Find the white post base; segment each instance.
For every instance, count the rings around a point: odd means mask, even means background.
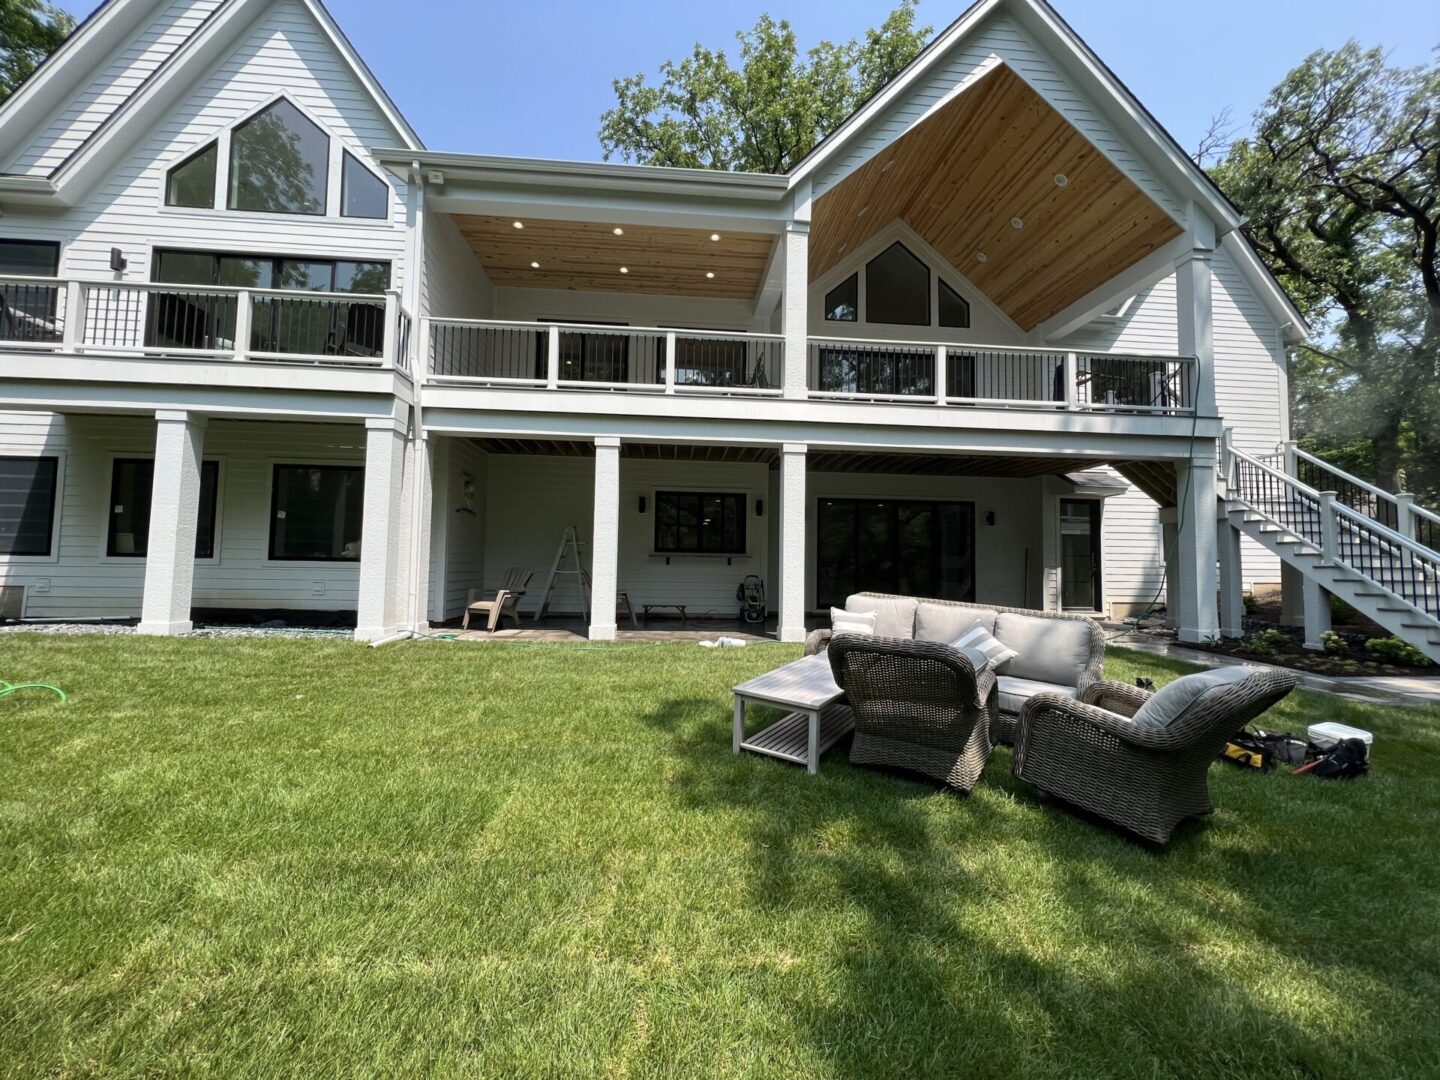
[[[143,620],[136,625],[135,632],[140,635],[157,636],[177,636],[189,633],[193,630],[193,622],[189,620],[169,622],[157,622]]]

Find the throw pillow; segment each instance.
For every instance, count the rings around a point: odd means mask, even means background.
[[[964,650],[972,650],[983,655],[986,661],[986,667],[993,669],[998,667],[1019,654],[1008,648],[981,625],[977,625],[972,627],[952,643],[953,647]],[[977,667],[977,674],[984,669]]]
[[[877,616],[875,612],[852,612],[837,608],[831,608],[832,631],[837,634],[845,633],[874,636]]]
[[[1233,666],[1186,675],[1169,683],[1147,700],[1135,714],[1133,720],[1138,725],[1155,728],[1168,727],[1177,721],[1209,691],[1242,681],[1256,673],[1252,668]]]

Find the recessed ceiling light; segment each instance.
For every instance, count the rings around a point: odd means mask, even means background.
[[[717,233],[712,233],[710,236],[710,240],[713,242],[717,242],[721,240],[721,235]]]
[[[513,222],[513,227],[516,229],[524,229],[524,223],[518,220]]]
[[[976,253],[976,261],[983,264],[988,261],[988,257],[985,252],[981,251]]]
[[[540,269],[541,264],[537,261],[532,261],[530,265],[532,269]]]
[[[882,167],[881,170],[882,173],[887,172],[892,168],[894,164],[894,160],[892,159],[885,162]]]
[[[714,272],[706,272],[706,279],[714,279],[716,275]]]
[[[1059,173],[1054,176],[1054,181],[1057,186],[1062,188],[1067,186],[1069,182],[1069,179],[1067,175],[1063,173]]]
[[[614,235],[619,236],[623,236],[624,232],[623,228],[619,227],[615,227],[612,231]]]
[[[1019,230],[1023,228],[1024,222],[1022,218],[1018,217],[1013,217],[1011,221],[1012,228]]]
[[[857,218],[865,216],[869,212],[870,208],[867,206],[860,209],[857,214]]]
[[[629,272],[628,267],[622,266],[618,269],[621,274],[628,274]]]

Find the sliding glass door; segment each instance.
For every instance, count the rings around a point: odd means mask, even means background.
[[[974,599],[974,507],[972,503],[900,500],[819,499],[817,518],[817,602],[820,607],[843,606],[846,597],[855,592],[872,591],[967,601]]]

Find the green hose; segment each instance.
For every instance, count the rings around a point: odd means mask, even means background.
[[[0,699],[24,690],[42,690],[51,692],[58,696],[62,702],[68,701],[68,695],[61,689],[53,685],[38,683],[13,684],[0,680]]]

